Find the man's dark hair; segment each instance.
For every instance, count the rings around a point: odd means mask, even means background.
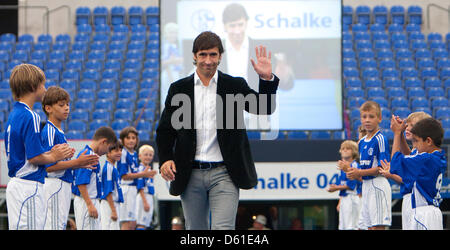
[[[419,121],[415,124],[411,130],[411,133],[415,135],[424,140],[429,137],[432,139],[435,146],[440,147],[442,143],[444,132],[441,122],[433,118],[426,118]]]
[[[101,126],[103,127],[98,128],[95,132],[92,139],[97,141],[98,140],[102,140],[100,139],[106,138],[108,144],[112,144],[116,142],[117,141],[117,137],[114,131],[111,127],[105,126]]]
[[[195,55],[198,51],[203,50],[207,50],[218,47],[217,48],[219,49],[219,54],[223,54],[224,50],[220,37],[214,33],[209,31],[204,31],[197,36],[194,41],[192,51]]]
[[[245,9],[241,4],[236,3],[232,3],[232,4],[227,5],[224,10],[222,15],[223,23],[226,24],[230,22],[236,21],[242,18],[243,18],[246,20],[250,19],[249,18]]]

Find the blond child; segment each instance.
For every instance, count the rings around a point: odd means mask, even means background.
[[[139,148],[139,158],[140,162],[139,171],[143,171],[145,170],[152,173],[149,178],[141,178],[140,180],[142,184],[140,185],[138,194],[136,200],[137,205],[136,207],[137,225],[136,230],[144,230],[149,227],[152,220],[154,208],[153,201],[154,189],[153,178],[157,171],[152,169],[154,168],[151,165],[154,155],[154,150],[152,146],[148,145],[144,145]]]
[[[380,132],[379,124],[382,120],[381,111],[379,104],[373,101],[367,101],[361,105],[360,110],[361,123],[367,134],[359,140],[358,145],[360,157],[360,169],[352,168],[347,169],[347,176],[350,180],[362,178],[362,205],[359,218],[359,228],[372,230],[377,229],[383,229],[391,225],[391,188],[388,179],[378,173],[381,166],[381,160],[390,160],[389,145],[387,138]]]
[[[360,196],[361,190],[361,182],[358,180],[348,180],[345,171],[342,170],[337,184],[331,184],[328,190],[330,192],[339,191],[339,195],[340,197],[337,209],[339,213],[339,230],[354,230],[358,229],[358,221],[361,204],[361,200]],[[358,157],[358,147],[357,143],[351,140],[346,140],[341,144],[339,152],[342,160],[338,161],[338,165],[347,164],[351,167],[358,169],[359,165],[357,161]]]

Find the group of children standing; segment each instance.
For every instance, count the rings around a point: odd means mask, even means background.
[[[443,218],[439,206],[441,202],[440,190],[443,175],[447,167],[447,162],[444,151],[440,149],[443,139],[444,131],[440,122],[424,112],[415,112],[409,115],[405,120],[393,115],[391,119],[391,129],[394,134],[391,154],[389,154],[389,143],[387,139],[381,132],[379,126],[382,118],[379,103],[368,101],[361,105],[360,109],[361,127],[358,143],[348,140],[343,142],[340,149],[341,159],[337,164],[341,172],[338,183],[330,185],[328,192],[340,191],[340,199],[338,205],[340,230],[363,229],[384,229],[391,226],[391,206],[392,194],[388,178],[400,184],[400,191],[403,197],[402,206],[402,230],[443,230]],[[411,142],[413,149],[409,148],[407,140]]]
[[[6,191],[9,230],[23,229],[30,230],[34,229],[65,230],[73,193],[74,197],[73,205],[77,229],[99,229],[108,230],[131,229],[144,229],[150,226],[153,214],[153,197],[154,193],[153,178],[157,172],[150,167],[155,152],[151,146],[144,145],[136,152],[138,144],[138,131],[132,127],[125,128],[121,131],[119,141],[111,127],[101,127],[95,131],[91,143],[83,148],[73,160],[75,149],[68,145],[60,124],[68,118],[70,107],[70,95],[63,89],[55,86],[45,90],[45,76],[42,70],[31,64],[20,64],[12,70],[10,78],[11,91],[16,102],[8,118],[5,129],[5,147],[7,156],[9,180]],[[35,102],[42,102],[42,107],[47,117],[47,121],[41,132],[40,116],[32,110]],[[106,154],[106,161],[103,167],[100,166],[99,157]]]

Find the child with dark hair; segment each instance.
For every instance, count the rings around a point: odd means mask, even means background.
[[[382,162],[383,169],[387,172],[392,171],[398,173],[402,182],[409,182],[412,186],[411,204],[412,212],[409,221],[412,230],[443,230],[443,219],[439,206],[442,200],[440,193],[443,175],[446,169],[447,161],[444,153],[440,148],[442,141],[444,132],[441,123],[437,120],[433,118],[426,118],[417,122],[411,130],[412,136],[412,140],[418,152],[416,155],[403,155],[400,150],[400,144],[394,140],[393,149],[394,154],[390,164],[387,162]]]

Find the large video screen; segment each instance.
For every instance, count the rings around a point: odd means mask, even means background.
[[[194,38],[203,31],[212,31],[219,35],[223,41],[224,51],[218,70],[231,75],[244,77],[251,88],[258,91],[258,77],[250,62],[250,58],[255,59],[255,46],[264,45],[272,54],[272,72],[280,78],[280,82],[276,97],[277,107],[274,114],[266,117],[270,127],[246,120],[247,129],[294,130],[342,130],[343,122],[341,64],[341,0],[294,0],[288,1],[266,0],[205,1],[191,0],[162,0],[160,4],[161,58],[161,109],[165,108],[164,103],[170,83],[194,73],[192,46]],[[246,115],[246,119],[252,119],[251,115]]]

